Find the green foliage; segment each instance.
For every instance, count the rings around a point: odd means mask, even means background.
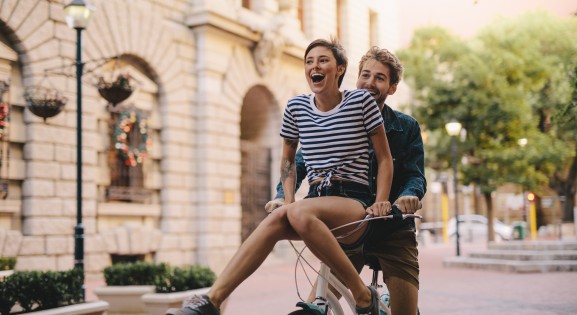
[[[16,291],[19,290],[18,284],[14,281],[9,281],[5,280],[7,281],[0,282],[0,314],[5,315],[10,314],[10,311],[17,302],[15,295]]]
[[[158,278],[155,284],[156,288],[155,289],[157,293],[166,293],[183,291],[201,288],[210,286],[214,283],[216,276],[214,272],[209,268],[197,265],[192,266],[172,268],[168,274],[163,278]]]
[[[73,269],[68,271],[16,271],[2,282],[0,282],[0,314],[5,315],[10,314],[10,310],[16,304],[23,308],[24,312],[38,311],[73,304],[80,303],[84,300],[82,296],[84,280],[83,272],[79,269]]]
[[[557,136],[564,141],[573,142],[577,139],[577,64],[575,67],[569,74],[569,78],[568,83],[572,90],[571,97],[565,104],[561,104],[559,109],[552,118],[552,123],[555,124]]]
[[[574,20],[563,20],[541,12],[534,12],[513,20],[501,19],[493,23],[472,40],[464,41],[438,27],[425,28],[416,32],[410,46],[398,54],[405,67],[405,79],[414,91],[413,115],[420,121],[427,133],[426,154],[426,164],[435,168],[450,166],[450,140],[444,129],[445,123],[453,118],[461,122],[467,132],[465,140],[459,143],[460,153],[475,162],[461,166],[463,184],[476,183],[484,193],[488,193],[505,183],[516,183],[527,189],[536,190],[547,183],[555,171],[568,165],[567,161],[575,155],[577,140],[577,24]],[[528,144],[521,148],[517,142],[521,138],[528,138]]]
[[[210,268],[198,265],[179,267],[171,267],[163,263],[158,264],[146,262],[139,262],[135,263],[115,264],[104,269],[104,274],[106,285],[155,285],[155,292],[162,293],[177,292],[212,286],[216,278],[215,274]]]
[[[124,263],[116,264],[106,267],[103,272],[106,284],[110,286],[144,285],[154,285],[156,278],[160,277],[168,272],[169,266],[163,263],[158,264],[147,262],[138,262],[134,263]]]
[[[0,271],[7,270],[13,270],[16,264],[17,259],[14,257],[0,257]]]

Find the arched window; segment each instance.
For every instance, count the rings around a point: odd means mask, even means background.
[[[157,204],[160,199],[160,152],[159,148],[160,128],[158,107],[157,86],[147,73],[146,69],[129,57],[114,59],[99,69],[99,80],[103,81],[109,86],[115,82],[121,85],[129,85],[133,91],[128,98],[118,104],[107,106],[108,116],[103,115],[99,126],[102,142],[108,145],[99,152],[99,167],[109,170],[109,177],[103,177],[99,183],[100,200],[106,202],[127,202]]]

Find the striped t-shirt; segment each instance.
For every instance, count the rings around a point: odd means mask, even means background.
[[[349,180],[363,184],[368,185],[368,163],[369,133],[374,129],[383,124],[382,116],[374,99],[366,90],[360,90],[344,91],[341,103],[328,112],[320,112],[315,105],[314,94],[300,95],[290,99],[284,112],[280,135],[284,138],[300,141],[307,171],[307,175],[309,183],[319,178],[329,179],[333,177]]]

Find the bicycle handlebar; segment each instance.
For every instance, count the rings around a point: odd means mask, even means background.
[[[409,218],[415,218],[422,219],[422,217],[421,215],[413,214],[403,214],[395,213],[397,214],[392,214],[384,216],[376,217],[376,219],[380,219],[378,218],[385,219],[385,220],[392,219],[403,220]]]
[[[391,214],[384,216],[380,216],[375,218],[381,218],[386,220],[390,219],[397,220],[403,220],[409,218],[415,218],[422,219],[422,215],[412,214],[403,214],[402,212],[396,204],[392,204]]]
[[[422,215],[412,214],[403,214],[396,204],[392,204],[391,214],[388,215],[375,217],[371,215],[367,215],[364,219],[356,221],[351,222],[331,229],[331,233],[332,232],[351,225],[359,224],[358,227],[344,235],[339,236],[336,238],[343,238],[348,236],[355,232],[362,226],[360,225],[369,221],[374,220],[382,219],[387,220],[396,220],[400,221],[409,218],[415,218],[422,219]]]

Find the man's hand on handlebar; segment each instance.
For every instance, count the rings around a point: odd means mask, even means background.
[[[371,216],[373,217],[377,217],[386,215],[390,213],[391,209],[391,205],[389,201],[385,201],[383,202],[376,202],[372,205],[366,209],[366,213]]]
[[[274,199],[270,201],[265,205],[265,211],[268,213],[270,213],[276,209],[284,205],[284,199]]]
[[[394,204],[403,214],[413,214],[422,208],[422,204],[418,197],[414,196],[403,196],[398,198]],[[373,217],[385,216],[391,214],[392,206],[387,200],[386,202],[376,202],[371,206],[366,209],[366,213]]]
[[[405,214],[412,214],[421,209],[422,208],[422,204],[418,197],[414,196],[401,196],[393,203]]]

